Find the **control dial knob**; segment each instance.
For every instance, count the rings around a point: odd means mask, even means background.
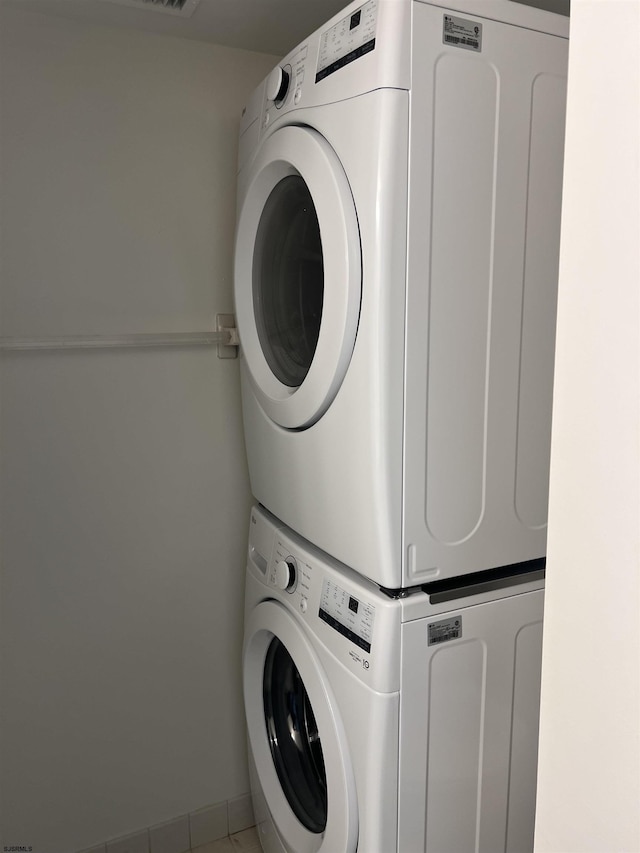
[[[289,555],[285,560],[278,561],[275,566],[274,570],[273,579],[274,585],[278,588],[292,593],[296,585],[297,575],[295,559]]]
[[[267,79],[266,94],[268,100],[277,103],[283,101],[286,96],[289,87],[290,75],[287,70],[278,65],[270,74]]]

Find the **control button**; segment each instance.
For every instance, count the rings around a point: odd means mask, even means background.
[[[301,89],[297,89],[294,96],[294,104],[298,104],[301,98]]]
[[[289,556],[284,560],[278,561],[274,567],[272,575],[273,583],[278,589],[292,593],[296,586],[297,578],[296,563],[293,557]]]
[[[270,74],[267,80],[266,93],[268,101],[272,101],[277,104],[283,101],[286,96],[289,87],[290,75],[284,68],[277,66]]]
[[[265,127],[266,128],[269,123],[270,119],[270,115],[268,111],[265,115],[263,122],[263,127]]]
[[[299,606],[302,613],[306,613],[307,609],[307,599],[303,597],[304,598],[301,598]]]

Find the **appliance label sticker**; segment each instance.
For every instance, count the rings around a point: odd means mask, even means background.
[[[369,0],[364,5],[323,33],[320,42],[317,71],[315,79],[316,83],[364,55],[374,50],[377,20],[377,0]]]
[[[462,638],[462,615],[456,615],[456,616],[434,622],[428,625],[428,646],[439,644],[453,640]]]
[[[449,45],[477,52],[481,52],[482,46],[482,24],[472,20],[457,17],[446,14],[443,17],[443,43]]]
[[[370,653],[371,649],[372,636],[375,607],[354,597],[333,582],[324,578],[319,613],[319,618],[348,639],[365,652]]]

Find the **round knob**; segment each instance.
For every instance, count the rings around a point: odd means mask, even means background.
[[[286,70],[278,65],[270,74],[267,80],[266,94],[268,100],[276,102],[283,100],[287,93],[290,77]]]
[[[282,590],[292,590],[295,584],[296,578],[296,569],[295,564],[292,558],[288,558],[285,560],[280,561],[276,564],[273,578],[275,586]]]

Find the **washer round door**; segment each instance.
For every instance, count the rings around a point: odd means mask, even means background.
[[[348,181],[335,151],[318,132],[308,127],[284,126],[265,140],[249,168],[251,173],[241,205],[236,236],[235,267],[235,295],[237,320],[243,353],[255,393],[264,411],[276,423],[291,430],[311,426],[328,410],[345,376],[355,343],[360,307],[362,280],[360,238],[355,207]]]
[[[250,615],[245,630],[244,663],[244,697],[250,746],[261,789],[284,847],[292,853],[356,853],[358,834],[358,818],[355,782],[345,734],[336,703],[319,661],[306,635],[282,606],[271,600],[259,604]]]

